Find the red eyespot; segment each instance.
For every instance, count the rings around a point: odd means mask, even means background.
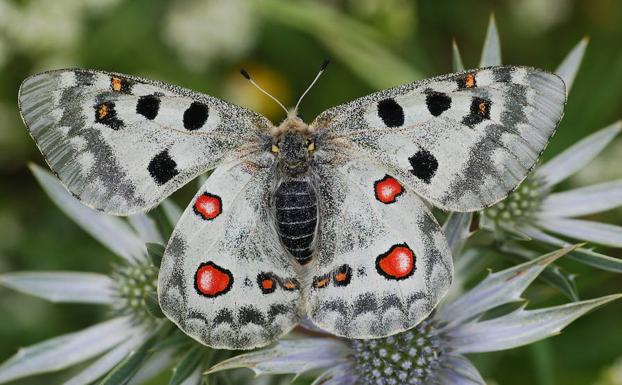
[[[205,192],[197,198],[194,204],[193,208],[196,214],[206,220],[211,220],[215,218],[222,213],[222,201],[220,197],[209,193]]]
[[[230,271],[217,265],[210,261],[211,262],[202,263],[197,270],[195,277],[195,288],[199,294],[208,297],[215,297],[226,293],[231,289],[233,282],[233,276]]]
[[[257,277],[257,282],[263,294],[268,294],[272,293],[276,290],[277,286],[277,278],[274,274],[270,273],[260,273]]]
[[[397,280],[405,279],[411,276],[415,270],[415,257],[414,253],[406,243],[392,246],[387,252],[378,256],[376,260],[376,266],[378,273],[388,279]]]
[[[396,202],[398,196],[400,196],[404,191],[402,186],[396,179],[386,174],[384,178],[375,182],[374,185],[375,196],[377,200],[383,203],[388,204]]]
[[[333,275],[334,285],[339,287],[342,286],[346,286],[350,283],[352,276],[352,268],[348,265],[343,265],[334,271]]]

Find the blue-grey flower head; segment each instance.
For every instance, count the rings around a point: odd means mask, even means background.
[[[385,338],[368,340],[350,340],[355,373],[359,373],[360,385],[391,385],[406,384],[421,385],[439,369],[449,348],[438,329],[438,321],[431,316],[414,328],[403,333]]]
[[[522,301],[521,294],[545,268],[557,259],[574,250],[576,245],[540,257],[520,265],[491,274],[474,287],[454,300],[444,304],[425,320],[413,329],[390,337],[368,340],[349,340],[329,338],[305,338],[282,341],[273,347],[238,356],[215,365],[209,372],[245,367],[252,369],[258,374],[283,373],[300,373],[321,368],[327,369],[314,382],[326,385],[376,385],[411,384],[422,385],[485,384],[478,371],[463,354],[468,353],[497,351],[522,346],[559,333],[565,326],[592,309],[622,297],[622,295],[614,295],[557,306],[526,311],[524,306],[508,313],[488,319],[482,318],[487,312],[503,305]]]
[[[53,302],[108,305],[110,319],[76,332],[58,336],[22,349],[15,355],[0,365],[0,383],[10,382],[23,377],[69,368],[87,361],[92,361],[65,384],[72,385],[92,383],[110,371],[133,351],[139,350],[153,342],[154,333],[167,323],[155,317],[158,310],[147,307],[150,302],[157,304],[157,299],[152,300],[156,290],[157,269],[145,244],[162,244],[163,238],[154,221],[145,215],[131,216],[127,222],[86,207],[68,192],[58,179],[40,167],[32,165],[31,170],[52,201],[69,217],[119,258],[113,273],[109,275],[87,272],[25,272],[7,273],[0,275],[0,284]],[[161,361],[160,365],[166,366],[173,361],[172,353],[168,350],[167,354],[157,354],[153,357]],[[177,215],[174,207],[168,207],[169,216],[173,217]],[[200,379],[200,370],[196,373]]]
[[[133,316],[140,321],[152,321],[154,319],[145,302],[150,294],[156,294],[157,288],[158,268],[149,262],[144,261],[133,264],[118,264],[112,275],[115,285],[117,300],[114,305],[117,312]]]
[[[534,220],[541,205],[544,195],[541,190],[542,183],[538,178],[532,177],[526,179],[521,185],[504,200],[485,210],[483,214],[493,222],[495,226],[502,227],[507,225],[512,226],[517,226],[524,223],[529,223]]]

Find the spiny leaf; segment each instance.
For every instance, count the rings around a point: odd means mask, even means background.
[[[572,301],[578,301],[579,299],[578,291],[575,284],[574,275],[566,271],[555,264],[551,264],[546,267],[538,277],[541,280],[560,291]],[[537,252],[528,249],[514,242],[507,242],[501,246],[501,250],[503,251],[505,256],[517,262],[522,262],[534,259],[539,255]]]
[[[145,293],[143,298],[145,306],[150,315],[156,318],[164,318],[164,314],[161,309],[159,303],[157,293],[156,291]]]
[[[501,52],[500,41],[497,27],[495,19],[494,14],[491,14],[481,57],[479,66],[482,67],[497,66],[502,64],[501,56]]]
[[[148,243],[146,244],[148,255],[155,267],[160,267],[163,256],[166,247],[158,243]]]
[[[452,70],[455,72],[460,72],[465,70],[465,69],[461,56],[456,40],[454,40],[456,39],[452,40]]]
[[[555,72],[563,79],[566,86],[566,93],[568,94],[573,84],[584,56],[590,38],[585,37],[573,48],[556,70]]]
[[[173,370],[173,374],[169,382],[169,385],[179,385],[185,380],[192,375],[195,370],[199,367],[205,357],[206,349],[199,345],[195,345],[182,357],[177,365]]]
[[[100,383],[100,385],[125,385],[130,381],[140,368],[145,361],[150,357],[153,352],[152,348],[160,337],[163,330],[162,326],[144,343],[137,349],[129,353],[127,357],[118,364]]]

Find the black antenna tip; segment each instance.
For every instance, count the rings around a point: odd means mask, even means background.
[[[330,61],[331,60],[327,58],[327,59],[324,60],[322,64],[320,69],[321,71],[325,70],[328,65],[329,65]]]
[[[250,80],[251,80],[251,78],[248,72],[244,69],[240,69],[240,73],[245,79]]]

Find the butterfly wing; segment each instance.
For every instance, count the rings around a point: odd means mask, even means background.
[[[320,198],[319,251],[316,265],[312,267],[312,283],[305,287],[307,312],[311,320],[319,327],[337,335],[353,338],[378,338],[404,331],[416,325],[432,311],[449,288],[453,272],[451,254],[444,236],[435,219],[418,196],[396,179],[370,163],[352,161],[339,166],[333,165],[318,168]]]
[[[340,153],[349,153],[351,157],[363,157],[381,165],[422,196],[441,208],[456,211],[473,211],[489,206],[506,197],[526,176],[547,144],[562,116],[566,96],[564,82],[556,75],[532,68],[504,66],[473,70],[412,83],[376,93],[328,110],[319,116],[311,126],[325,136],[328,146],[338,147]]]
[[[270,220],[268,189],[272,179],[270,168],[257,167],[258,162],[247,161],[233,166],[224,166],[217,168],[197,194],[177,225],[166,249],[159,274],[158,293],[162,311],[186,333],[202,343],[215,348],[238,349],[250,349],[268,344],[295,326],[299,319],[300,285]]]
[[[260,115],[217,99],[168,84],[120,74],[85,70],[58,70],[35,75],[25,80],[20,88],[19,99],[21,113],[25,123],[51,168],[74,195],[90,206],[109,213],[125,215],[146,210],[154,206],[193,177],[229,159],[242,157],[256,148],[272,124]]]

